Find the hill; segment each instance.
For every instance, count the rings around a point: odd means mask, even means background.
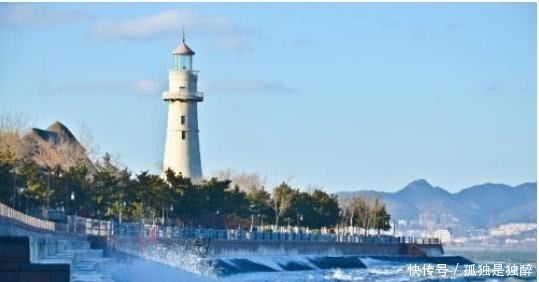
[[[433,186],[425,180],[421,179],[412,182],[397,192],[380,192],[372,190],[364,190],[352,192],[343,192],[337,193],[340,200],[344,201],[355,196],[377,197],[386,203],[388,210],[394,219],[417,219],[421,216],[438,216],[442,215],[453,219],[461,225],[477,227],[489,227],[510,222],[536,222],[536,197],[537,187],[536,183],[525,183],[514,187],[503,184],[487,183],[466,188],[457,193],[450,193],[442,188]]]

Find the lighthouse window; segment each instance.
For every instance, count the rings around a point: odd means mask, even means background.
[[[181,123],[182,125],[185,124],[185,116],[181,116]]]
[[[186,136],[186,132],[184,131],[182,131],[182,140],[185,140]]]
[[[191,70],[192,68],[192,56],[190,55],[180,55],[180,66],[182,70]]]

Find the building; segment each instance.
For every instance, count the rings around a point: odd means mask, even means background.
[[[500,225],[490,230],[490,235],[493,236],[510,236],[517,235],[524,232],[529,231],[535,230],[537,228],[537,224],[533,223],[508,223],[510,224],[506,224]]]
[[[165,148],[163,170],[171,169],[176,173],[180,173],[194,181],[198,181],[202,178],[197,111],[197,104],[203,101],[203,94],[197,90],[198,71],[193,69],[193,57],[195,53],[185,42],[185,36],[183,36],[181,44],[172,52],[174,62],[174,66],[169,72],[169,84],[168,91],[163,92],[163,99],[168,105],[168,116]]]
[[[445,229],[439,229],[434,232],[434,237],[437,238],[443,243],[449,242],[451,239],[451,233],[449,230]]]

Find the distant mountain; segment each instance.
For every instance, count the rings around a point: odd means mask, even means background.
[[[58,121],[54,121],[46,130],[37,128],[32,128],[25,137],[31,144],[35,141],[43,141],[50,142],[56,145],[60,144],[61,142],[65,142],[69,143],[77,148],[79,148],[84,152],[86,152],[85,148],[80,143],[72,133],[65,125]],[[85,163],[90,173],[96,172],[96,169],[92,161],[86,156]]]
[[[52,142],[57,144],[63,140],[74,143],[78,143],[75,137],[67,127],[59,121],[54,121],[46,130],[37,128],[32,128],[28,135],[28,137],[34,138],[38,138],[48,142]]]
[[[526,183],[513,187],[502,184],[494,184],[488,183],[467,188],[457,193],[450,193],[439,187],[434,187],[425,180],[421,179],[412,182],[401,190],[393,193],[364,190],[352,192],[343,192],[337,193],[341,201],[345,201],[355,196],[376,197],[385,202],[393,219],[417,219],[423,214],[448,216],[457,220],[462,225],[481,227],[488,227],[510,222],[536,222],[536,210],[537,206],[536,199],[537,187],[536,183]]]

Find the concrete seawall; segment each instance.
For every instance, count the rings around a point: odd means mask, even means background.
[[[224,257],[263,256],[317,255],[334,256],[400,256],[429,257],[442,256],[444,252],[441,244],[421,244],[410,242],[393,243],[373,242],[366,243],[311,241],[282,241],[260,240],[221,240],[217,239],[209,240],[180,239],[174,238],[161,239],[154,241],[145,241],[135,237],[116,237],[113,241],[113,248],[124,253],[137,254],[159,245],[161,248],[179,251],[207,258]]]
[[[44,282],[70,282],[70,264],[62,263],[40,264],[35,264],[30,261],[31,253],[31,246],[29,237],[0,236],[0,261],[0,281],[5,282],[31,282],[35,281]]]
[[[268,241],[230,240],[212,240],[208,242],[207,255],[211,257],[263,256],[266,255],[275,256],[298,255],[318,255],[322,254],[332,256],[348,256],[352,255],[361,256],[443,256],[443,247],[439,244],[419,244],[410,243],[394,244],[372,243],[317,242],[285,241]]]
[[[74,249],[87,247],[89,244],[86,240],[86,238],[80,238],[76,236],[65,235],[49,232],[43,232],[39,230],[24,227],[0,218],[0,236],[10,236],[29,237],[30,261],[36,262],[45,257],[56,254],[67,249]]]
[[[243,273],[284,271],[302,271],[341,268],[369,268],[369,264],[374,260],[378,263],[392,264],[425,263],[462,264],[471,262],[463,257],[449,256],[443,256],[443,249],[440,244],[412,243],[354,243],[332,242],[294,241],[231,240],[185,240],[171,238],[145,242],[133,237],[116,237],[113,246],[117,258],[124,259],[137,258],[143,260],[160,263],[201,274],[213,276],[225,276]]]

